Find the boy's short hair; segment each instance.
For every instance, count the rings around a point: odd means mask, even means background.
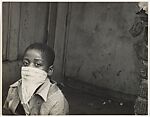
[[[32,44],[26,48],[25,52],[24,53],[25,56],[25,53],[29,50],[33,49],[41,51],[44,56],[46,57],[46,61],[48,62],[49,66],[52,65],[53,65],[55,57],[55,55],[54,50],[47,45],[48,44],[38,43],[34,43]]]

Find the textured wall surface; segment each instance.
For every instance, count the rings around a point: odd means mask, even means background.
[[[137,90],[139,87],[139,82],[137,72],[137,58],[134,49],[134,45],[137,40],[133,39],[133,37],[129,34],[129,30],[134,22],[135,13],[137,12],[137,3],[72,3],[70,10],[70,24],[68,25],[68,29],[66,60],[65,75],[73,79],[78,79],[85,82],[101,87],[107,88],[115,91],[119,91],[128,94],[137,94]]]

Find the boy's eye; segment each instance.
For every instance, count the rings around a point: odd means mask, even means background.
[[[41,65],[41,63],[35,63],[35,67],[40,67]]]
[[[29,64],[29,62],[25,60],[24,62],[23,60],[23,65],[26,66],[30,65]]]

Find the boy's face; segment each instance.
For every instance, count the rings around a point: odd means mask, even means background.
[[[23,66],[30,67],[32,67],[40,69],[45,71],[48,72],[48,67],[49,69],[48,62],[46,60],[46,56],[43,56],[42,52],[38,50],[33,49],[29,49],[29,51],[28,49],[24,56],[23,61]]]

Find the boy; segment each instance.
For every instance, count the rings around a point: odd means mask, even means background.
[[[59,114],[63,115],[68,114],[68,112],[69,108],[68,103],[61,91],[57,86],[55,82],[51,80],[51,77],[53,73],[53,64],[55,56],[54,51],[50,48],[47,45],[38,43],[34,43],[29,46],[25,51],[23,58],[23,64],[21,70],[21,79],[15,83],[11,85],[10,86],[6,100],[4,106],[5,112],[6,110],[10,112],[12,113],[10,114],[16,114],[37,115],[55,115]]]

